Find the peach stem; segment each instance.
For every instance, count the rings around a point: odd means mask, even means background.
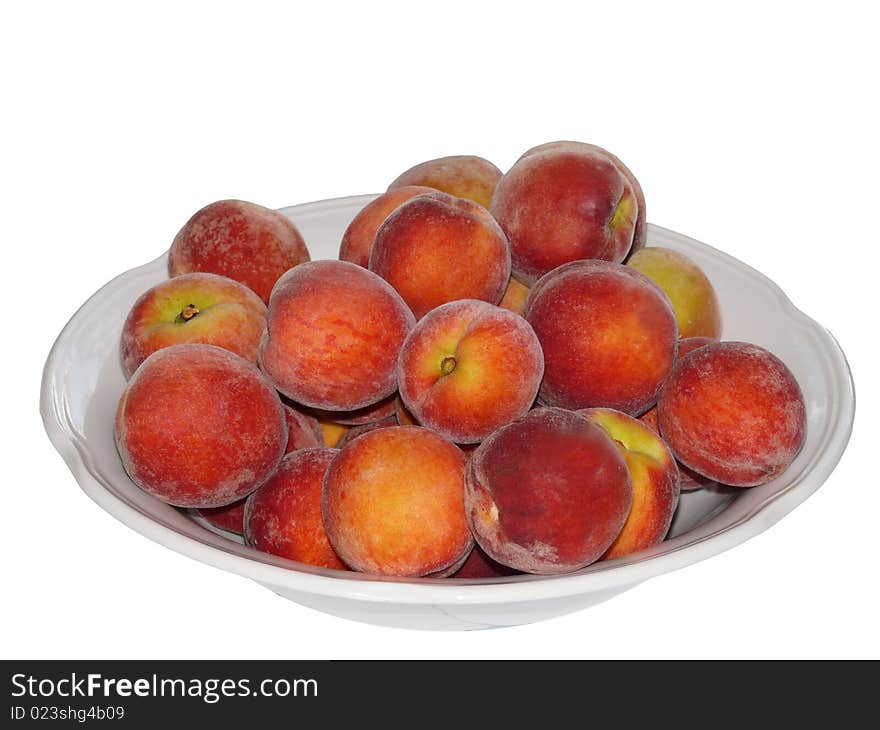
[[[448,375],[454,371],[456,367],[457,362],[455,357],[449,356],[443,359],[440,366],[440,370],[442,375]]]
[[[178,320],[184,322],[190,321],[194,317],[199,314],[199,310],[194,304],[190,304],[183,308],[183,309],[178,316]]]

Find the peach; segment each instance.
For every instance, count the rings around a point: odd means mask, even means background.
[[[452,441],[463,443],[477,443],[501,426],[525,414],[534,402],[543,375],[543,357],[541,347],[533,330],[523,318],[509,311],[478,300],[460,300],[440,306],[422,318],[408,336],[400,353],[398,375],[400,398],[418,422]]]
[[[400,425],[395,414],[393,414],[382,419],[353,427],[341,436],[337,444],[337,448],[343,448],[354,439],[364,434],[374,430]]]
[[[633,501],[625,525],[602,559],[618,558],[651,547],[663,541],[668,531],[679,500],[680,484],[679,471],[671,451],[659,435],[637,419],[615,410],[604,408],[585,409],[579,413],[606,432],[619,447],[629,470],[633,488]]]
[[[323,434],[318,420],[313,416],[298,409],[287,403],[283,403],[284,413],[288,429],[288,437],[285,454],[301,449],[321,447],[325,445]]]
[[[397,388],[395,372],[399,351],[414,322],[413,314],[392,287],[375,274],[349,262],[335,261],[314,261],[293,268],[278,281],[268,307],[268,330],[260,351],[261,366],[278,391],[298,404],[324,410],[349,411],[370,406],[392,394]]]
[[[517,570],[501,564],[489,557],[477,544],[460,568],[449,577],[457,579],[473,579],[502,577],[519,574]]]
[[[681,480],[680,491],[691,491],[699,489],[715,484],[716,482],[696,472],[682,464],[678,463]],[[717,341],[707,337],[693,337],[679,340],[677,359],[680,359],[695,349]],[[640,416],[639,420],[656,433],[660,435],[656,404]]]
[[[476,203],[439,192],[433,192],[411,198],[391,214],[378,230],[370,258],[369,268],[390,283],[400,294],[418,319],[439,305],[459,299],[478,299],[495,304],[502,298],[510,276],[510,254],[504,233],[489,213]]]
[[[309,254],[304,241],[294,224],[279,212],[249,202],[237,200],[223,200],[208,205],[195,213],[177,234],[169,250],[168,269],[171,277],[198,271],[224,275],[249,287],[267,303],[275,282],[290,268],[309,260]]]
[[[327,448],[312,448],[298,451],[285,456],[275,473],[247,499],[244,524],[246,543],[260,551],[315,566],[343,570],[347,568],[332,548],[323,525],[321,499],[324,478],[330,463],[338,452]]]
[[[465,456],[457,447],[427,429],[410,426],[397,426],[371,431],[350,442],[332,462],[324,480],[323,503],[324,522],[331,544],[346,564],[361,572],[401,576],[422,576],[441,573],[460,564],[474,545],[464,512],[464,478]]]
[[[668,296],[675,312],[681,338],[704,337],[719,339],[722,327],[720,309],[716,293],[709,279],[696,263],[682,253],[661,247],[648,247],[637,252],[628,259],[627,265],[641,272],[658,285]]]
[[[282,404],[275,391],[256,367],[230,351],[211,345],[183,343],[158,350],[146,359],[127,384],[118,407],[115,428],[116,444],[125,469],[135,484],[148,493],[174,506],[197,508],[221,507],[236,501],[253,491],[271,475],[282,458],[287,441],[287,431]]]
[[[394,414],[397,394],[395,393],[389,397],[363,408],[350,411],[326,411],[318,409],[311,409],[319,420],[329,420],[342,425],[356,426],[363,425],[384,419]]]
[[[794,376],[784,363],[771,353],[756,345],[739,342],[721,342],[698,348],[677,362],[663,388],[658,403],[659,429],[678,460],[701,474],[727,485],[745,487],[763,484],[781,474],[791,463],[802,447],[806,431],[806,410],[802,392]]]
[[[530,289],[513,277],[511,277],[506,290],[498,306],[509,310],[517,314],[522,315],[524,308]]]
[[[596,145],[573,141],[557,141],[540,145],[532,148],[521,156],[525,157],[532,154],[554,150],[580,150],[603,155],[612,161],[621,173],[629,182],[633,190],[638,211],[634,229],[633,240],[630,255],[645,246],[647,235],[646,207],[644,194],[640,184],[628,167],[618,158],[608,151]]]
[[[225,531],[237,534],[242,535],[244,531],[244,515],[247,498],[243,498],[229,505],[221,507],[200,509],[195,511],[210,524]]]
[[[588,407],[610,407],[636,417],[652,406],[675,360],[678,338],[676,320],[668,297],[644,275],[624,265],[596,260],[584,260],[563,265],[541,278],[530,292],[523,315],[533,328],[543,348],[545,363],[544,377],[538,399],[545,405],[576,409]]]
[[[492,559],[523,572],[549,574],[574,571],[599,559],[617,538],[627,519],[633,500],[633,487],[628,468],[620,451],[605,431],[578,414],[558,408],[537,408],[519,420],[500,429],[486,439],[469,459],[465,481],[465,504],[468,521],[478,543]]]
[[[253,291],[229,278],[207,273],[194,273],[179,276],[154,286],[138,298],[129,313],[123,326],[120,349],[125,378],[129,378],[143,361],[156,350],[175,344],[194,343],[210,344],[225,348],[256,364],[259,344],[266,327],[266,308],[263,302]]]
[[[391,190],[379,196],[365,206],[352,220],[343,235],[338,256],[339,260],[346,260],[364,267],[368,267],[370,254],[377,231],[390,214],[404,202],[417,195],[432,192],[432,188],[415,185],[408,185]]]
[[[604,154],[578,148],[552,148],[524,155],[499,182],[491,206],[491,211],[508,238],[512,259],[512,268],[518,279],[528,284],[560,265],[579,259],[602,259],[614,262],[622,261],[631,248],[638,216],[638,205],[632,185],[613,162]]]
[[[326,420],[319,420],[319,422],[325,446],[333,448],[337,447],[339,443],[353,427]]]
[[[496,186],[502,175],[501,171],[493,164],[484,158],[468,155],[444,157],[423,162],[402,173],[389,187],[389,191],[399,189],[404,186],[426,186],[457,197],[472,200],[487,209],[490,205]]]

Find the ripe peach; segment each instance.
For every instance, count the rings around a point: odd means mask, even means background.
[[[543,375],[543,357],[541,347],[533,330],[523,318],[509,311],[478,300],[460,300],[440,306],[422,318],[408,336],[400,353],[398,375],[400,397],[418,422],[452,441],[463,443],[477,443],[501,426],[525,414],[534,402]]]
[[[317,419],[311,415],[300,410],[287,403],[283,403],[284,413],[288,429],[288,438],[285,454],[301,449],[321,447],[325,445],[321,428]]]
[[[549,574],[569,572],[585,566],[600,558],[616,539],[625,523],[633,501],[633,488],[629,472],[621,452],[605,431],[578,414],[558,408],[537,408],[519,420],[496,431],[477,448],[468,463],[465,484],[465,502],[468,521],[479,545],[496,561],[524,572]]]
[[[675,360],[678,337],[675,317],[667,296],[644,275],[624,265],[595,260],[583,260],[563,265],[540,279],[533,288],[526,303],[524,316],[534,329],[543,348],[545,363],[544,379],[539,392],[539,400],[546,405],[575,409],[587,407],[610,407],[636,417],[655,403],[659,391]]]
[[[391,286],[373,273],[349,262],[335,261],[316,261],[300,265],[289,271],[277,283],[268,307],[268,331],[260,350],[260,365],[278,390],[296,403],[324,410],[353,410],[370,406],[390,395],[397,389],[395,370],[400,347],[415,322],[412,313]]]
[[[401,174],[389,187],[389,191],[399,189],[403,186],[425,186],[447,193],[456,197],[472,200],[485,208],[489,207],[497,184],[502,175],[501,171],[492,163],[481,157],[465,155],[437,158],[418,164]]]
[[[387,418],[395,413],[395,405],[397,394],[395,393],[388,397],[363,408],[350,411],[328,411],[317,409],[311,409],[319,420],[331,420],[338,424],[354,426],[363,425]]]
[[[470,579],[502,577],[518,574],[517,570],[501,564],[489,557],[481,547],[477,544],[460,568],[449,577],[457,579]]]
[[[630,251],[630,255],[645,246],[647,235],[647,228],[646,207],[644,194],[640,184],[628,167],[618,158],[608,151],[596,145],[572,141],[557,141],[540,145],[532,148],[522,155],[522,158],[535,153],[551,150],[579,149],[584,151],[602,154],[611,160],[632,186],[638,210],[635,226],[632,247]]]
[[[247,498],[243,498],[227,506],[212,508],[206,508],[195,511],[210,524],[223,530],[237,534],[242,535],[244,531],[244,515]]]
[[[370,258],[369,268],[390,283],[401,295],[418,319],[439,305],[458,299],[479,299],[495,304],[501,299],[510,276],[510,254],[504,234],[490,214],[476,203],[439,192],[433,192],[411,198],[391,214],[378,230]]]
[[[287,430],[281,401],[266,379],[255,366],[225,349],[205,344],[181,344],[157,350],[140,366],[126,386],[118,407],[115,428],[116,443],[125,469],[135,484],[152,495],[174,506],[197,508],[221,507],[240,499],[254,490],[270,476],[283,456],[287,438]]]
[[[567,262],[582,259],[602,259],[615,262],[622,261],[631,248],[638,214],[638,204],[631,183],[605,154],[578,148],[552,148],[524,155],[499,182],[490,209],[509,240],[513,271],[521,281],[530,284],[549,271]]]
[[[353,219],[343,234],[338,258],[356,263],[364,268],[368,267],[369,259],[376,233],[388,216],[404,202],[417,195],[432,192],[433,188],[415,185],[410,185],[393,189],[379,196],[365,206]]]
[[[223,200],[208,205],[192,216],[175,237],[169,252],[168,269],[171,276],[200,271],[224,275],[249,287],[267,303],[273,286],[280,276],[293,267],[310,259],[304,240],[294,224],[279,212],[252,203],[238,200]]]
[[[715,481],[699,474],[683,464],[678,463],[681,480],[680,491],[691,491],[707,487],[716,483]],[[717,341],[707,337],[693,337],[679,340],[677,360],[698,348]],[[639,420],[656,433],[660,434],[656,404],[639,416]]]
[[[329,465],[338,452],[327,448],[312,448],[298,451],[285,456],[275,473],[247,499],[245,515],[245,539],[247,544],[261,551],[310,565],[341,570],[347,569],[331,546],[324,528],[321,507],[323,481]]]
[[[676,251],[660,247],[651,247],[640,250],[629,258],[627,264],[644,274],[658,285],[669,297],[676,315],[681,338],[699,337],[720,338],[722,328],[719,301],[712,285],[704,273],[690,258]]]
[[[123,326],[121,341],[121,356],[125,377],[129,379],[139,365],[154,351],[174,344],[193,343],[211,344],[225,348],[256,364],[259,344],[266,327],[266,307],[260,298],[247,287],[229,278],[207,273],[193,273],[176,277],[154,286],[136,300]]]
[[[472,548],[473,540],[465,518],[463,488],[465,456],[456,446],[423,427],[399,426],[375,430],[351,441],[332,462],[324,481],[323,504],[324,523],[331,542],[337,553],[350,567],[363,572],[402,576],[422,576],[439,573],[458,565]]]
[[[530,290],[529,287],[523,284],[513,277],[511,277],[506,290],[498,306],[509,310],[517,314],[522,315],[525,303]]]
[[[668,531],[678,503],[680,488],[679,471],[671,451],[659,435],[641,422],[621,412],[605,408],[593,408],[578,412],[588,420],[602,428],[619,447],[629,470],[633,488],[633,503],[623,528],[602,559],[612,559],[642,550],[662,542]]]
[[[680,461],[700,473],[727,485],[744,487],[763,484],[779,475],[789,466],[803,445],[806,429],[806,415],[804,398],[796,379],[783,362],[766,350],[756,345],[739,342],[721,342],[699,348],[678,361],[663,388],[658,403],[658,413],[660,432]]]

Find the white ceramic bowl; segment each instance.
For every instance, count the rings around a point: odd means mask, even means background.
[[[260,553],[140,491],[125,474],[113,442],[113,417],[124,383],[118,352],[119,335],[126,314],[139,294],[166,277],[166,256],[122,274],[104,286],[78,310],[60,334],[44,367],[40,409],[51,441],[64,458],[83,490],[106,511],[145,536],[188,556],[253,579],[285,597],[321,611],[370,623],[425,629],[471,629],[528,623],[582,609],[607,599],[651,577],[697,562],[738,544],[768,528],[819,488],[837,463],[848,441],[854,414],[854,389],[845,357],[827,330],[796,309],[776,285],[748,266],[708,246],[671,231],[649,225],[648,244],[665,246],[685,253],[702,267],[716,287],[724,318],[724,339],[749,341],[764,346],[783,359],[795,374],[806,396],[808,427],[805,447],[787,471],[773,482],[751,489],[720,488],[683,494],[668,540],[653,549],[626,558],[600,563],[564,577],[519,576],[486,580],[392,579],[314,568]],[[341,236],[352,217],[375,196],[359,196],[303,204],[281,210],[298,225],[315,259],[336,257]]]

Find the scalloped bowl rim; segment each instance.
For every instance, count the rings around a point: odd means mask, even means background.
[[[631,557],[595,564],[575,573],[555,576],[528,575],[489,579],[460,580],[388,578],[321,569],[263,554],[230,541],[228,546],[219,547],[181,533],[112,493],[93,464],[88,450],[64,420],[62,394],[57,390],[56,363],[71,328],[96,299],[106,295],[133,273],[165,260],[167,254],[115,277],[87,299],[61,331],[47,359],[42,376],[40,408],[47,434],[85,493],[105,511],[144,536],[201,562],[250,578],[264,584],[316,595],[371,602],[392,602],[404,604],[500,604],[543,600],[620,589],[714,556],[754,536],[776,523],[821,486],[839,461],[851,434],[855,407],[854,385],[846,358],[831,333],[798,309],[771,279],[728,254],[670,230],[649,223],[649,236],[654,244],[670,238],[709,250],[721,261],[746,273],[772,295],[788,319],[822,336],[836,373],[837,400],[840,410],[820,442],[824,458],[736,520],[695,538],[685,534]],[[359,195],[317,201],[278,209],[286,215],[309,216],[342,205],[361,207],[376,195]]]

